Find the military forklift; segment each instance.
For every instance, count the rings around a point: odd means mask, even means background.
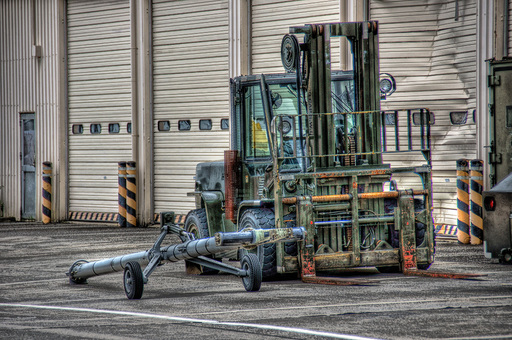
[[[340,283],[334,278],[326,278],[316,273],[336,272],[355,267],[375,267],[381,272],[419,272],[428,268],[434,259],[435,247],[432,214],[432,192],[430,142],[431,113],[426,109],[381,111],[380,100],[394,90],[394,80],[388,76],[380,83],[377,21],[317,24],[292,27],[282,40],[281,57],[286,73],[280,74],[239,76],[231,80],[231,133],[230,150],[225,151],[224,161],[197,164],[194,196],[197,209],[188,212],[184,229],[202,239],[217,233],[303,226],[307,233],[302,241],[265,244],[242,252],[255,253],[262,267],[263,279],[271,279],[282,274],[295,274],[306,282]],[[335,37],[345,37],[350,43],[353,59],[353,71],[331,71],[331,39]],[[211,273],[216,271],[195,262],[186,262],[187,273]],[[211,255],[216,260],[240,258],[240,251]],[[383,161],[387,156],[402,160],[398,168]],[[408,180],[397,183],[396,178]]]

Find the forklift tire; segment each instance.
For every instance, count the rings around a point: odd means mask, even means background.
[[[261,286],[262,280],[262,272],[260,263],[258,257],[254,254],[250,253],[245,255],[242,259],[241,264],[241,269],[247,271],[247,276],[241,278],[246,291],[251,292],[259,291]]]
[[[206,210],[204,208],[192,210],[188,213],[185,222],[185,230],[190,233],[194,234],[195,238],[198,239],[206,238],[210,237],[208,227],[207,217],[206,214]],[[213,269],[187,261],[185,261],[186,271],[189,274],[194,274],[211,275],[218,274],[220,271]]]
[[[296,241],[294,242],[285,242],[284,245],[284,250],[287,256],[297,256],[298,254],[298,245]],[[289,221],[287,222],[286,223],[286,227],[289,228],[295,228],[296,226],[296,215],[295,213],[291,213],[283,217],[284,221]]]
[[[426,228],[425,224],[421,223],[416,223],[416,243],[417,245],[421,245],[424,241],[425,238]],[[423,264],[417,264],[417,268],[421,270],[428,270],[431,264],[427,263]],[[434,241],[433,239],[434,245],[434,253],[435,255],[436,245],[436,235],[434,232]]]
[[[144,285],[143,275],[140,264],[135,261],[131,261],[126,264],[124,271],[124,288],[126,295],[128,299],[139,299],[142,297]]]
[[[275,216],[273,210],[268,208],[254,208],[252,209],[248,209],[244,211],[240,220],[239,229],[240,230],[247,228],[256,229],[270,229],[275,228]],[[259,259],[262,270],[262,274],[263,280],[268,280],[273,278],[277,275],[276,256],[276,243],[271,243],[269,244],[264,244],[257,247],[256,251],[256,255]]]
[[[417,224],[416,222],[416,242],[417,246],[421,245],[424,242],[426,233],[426,225],[423,223],[418,222]],[[419,199],[415,199],[414,202],[415,208],[415,212],[417,212],[421,211],[425,209],[425,204],[423,200]],[[421,270],[428,270],[431,265],[432,264],[426,263],[424,264],[417,264],[417,268]],[[436,247],[436,235],[434,232],[433,246],[434,244],[434,253],[435,255]]]
[[[416,245],[420,245],[424,242],[426,230],[426,227],[424,223],[416,223],[415,230],[416,228]],[[399,248],[399,231],[392,226],[390,229],[390,242],[393,248]],[[385,212],[389,214],[394,212],[394,210],[397,206],[397,199],[384,199]],[[382,273],[396,273],[400,272],[399,267],[397,266],[393,266],[389,267],[377,267],[378,271]],[[426,208],[423,199],[414,199],[414,207],[416,213]],[[431,264],[417,264],[417,268],[421,270],[427,270]],[[434,251],[435,253],[436,246],[435,233],[434,236]]]

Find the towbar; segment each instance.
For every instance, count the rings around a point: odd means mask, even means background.
[[[148,250],[92,262],[81,260],[75,261],[66,274],[72,284],[79,284],[86,283],[87,279],[91,277],[124,271],[124,285],[126,294],[129,299],[140,299],[143,291],[143,285],[147,283],[149,275],[159,266],[166,262],[176,262],[182,260],[190,260],[204,266],[224,271],[242,278],[244,286],[247,291],[258,291],[261,285],[262,277],[260,261],[255,254],[246,254],[241,260],[241,268],[236,267],[216,261],[206,257],[218,253],[235,250],[242,247],[250,249],[263,244],[299,240],[303,240],[305,236],[305,229],[301,227],[291,228],[246,230],[239,232],[219,232],[213,237],[202,239],[194,239],[194,235],[185,231],[176,225],[168,224],[161,226],[161,233],[152,248]],[[183,243],[161,247],[162,242],[169,231],[179,235]],[[147,265],[143,272],[140,268]]]

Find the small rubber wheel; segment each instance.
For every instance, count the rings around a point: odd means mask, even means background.
[[[242,278],[242,281],[245,289],[250,292],[259,291],[261,286],[262,280],[262,271],[259,259],[256,254],[249,253],[244,256],[241,262],[241,268],[246,271],[248,275]]]
[[[140,264],[135,261],[131,261],[126,264],[124,271],[124,288],[126,295],[129,299],[139,299],[142,297],[144,285],[143,275]]]
[[[508,264],[508,265],[512,264],[512,250],[508,248],[503,248],[500,252],[499,256],[498,254],[499,262],[501,264]]]

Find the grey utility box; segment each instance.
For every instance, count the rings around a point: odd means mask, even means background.
[[[487,258],[492,258],[499,259],[501,263],[512,263],[512,174],[510,174],[490,190],[483,193],[483,202],[484,210],[483,214],[484,236],[484,253]]]

